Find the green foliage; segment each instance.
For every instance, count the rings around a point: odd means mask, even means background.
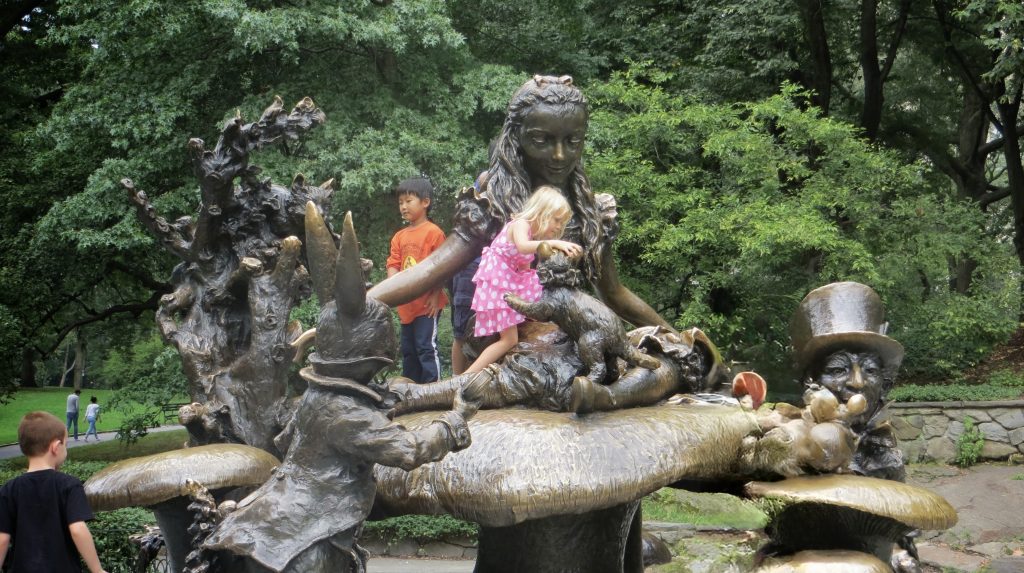
[[[448,515],[433,516],[423,515],[404,515],[376,521],[367,521],[364,526],[364,531],[378,536],[385,540],[404,539],[415,539],[421,542],[429,540],[442,540],[446,538],[463,537],[475,538],[479,531],[478,525],[472,523],[459,520]]]
[[[791,85],[764,101],[710,105],[671,92],[663,87],[672,75],[649,65],[638,65],[589,90],[594,106],[588,167],[595,189],[617,197],[622,227],[617,246],[622,276],[637,293],[682,328],[699,324],[731,359],[778,367],[787,360],[788,320],[801,298],[813,288],[836,280],[853,280],[872,285],[884,299],[890,321],[900,326],[892,333],[906,348],[909,371],[949,373],[972,363],[1016,328],[1017,285],[1005,269],[1015,265],[1008,249],[991,245],[978,210],[923,191],[932,184],[922,176],[922,167],[859,140],[855,126],[821,116],[818,110],[801,105],[808,95]],[[946,288],[949,261],[966,252],[975,253],[983,286],[976,295],[951,293]]]
[[[969,467],[977,463],[984,446],[984,433],[976,427],[974,420],[969,415],[963,419],[963,433],[957,438],[956,445],[956,453],[953,463],[958,466],[964,468]]]
[[[697,493],[667,488],[663,488],[642,499],[642,509],[645,519],[697,525],[717,525],[742,530],[760,529],[767,523],[765,514],[751,501],[743,500],[731,495],[718,493]]]
[[[97,513],[95,519],[89,523],[90,531],[93,535],[100,561],[108,573],[135,573],[134,565],[140,548],[129,540],[131,535],[143,532],[147,526],[156,522],[151,512],[140,508],[123,508],[117,510]]]
[[[1022,395],[1022,389],[988,384],[972,384],[954,383],[947,384],[902,385],[895,388],[889,393],[889,398],[898,402],[966,401],[983,401],[1016,399]]]
[[[1000,369],[989,374],[987,383],[995,386],[1009,388],[1015,388],[1020,392],[1024,392],[1024,374],[1008,369]]]
[[[113,349],[101,366],[100,373],[106,383],[119,390],[110,407],[122,413],[123,418],[118,428],[118,438],[129,445],[146,436],[148,429],[160,425],[161,405],[180,400],[180,396],[187,395],[187,385],[181,366],[181,360],[175,349],[164,343],[156,333],[152,333],[148,338],[140,339],[126,349]]]

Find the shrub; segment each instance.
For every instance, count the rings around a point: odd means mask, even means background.
[[[472,523],[466,522],[447,515],[436,516],[424,515],[404,515],[376,521],[369,521],[365,522],[364,530],[368,533],[373,533],[385,540],[406,539],[411,538],[421,542],[429,540],[437,540],[454,537],[468,537],[475,538],[478,533],[478,526]]]
[[[146,525],[154,523],[153,515],[149,511],[139,508],[125,508],[116,510],[96,513],[96,519],[88,524],[94,539],[101,563],[109,573],[133,573],[139,548],[128,538],[132,535],[144,531]]]
[[[1018,393],[1024,392],[1024,375],[1009,369],[1001,369],[990,373],[986,382],[994,386],[1009,388],[1015,388]]]
[[[924,385],[905,385],[894,388],[889,395],[892,400],[900,402],[953,401],[981,401],[1014,399],[1021,395],[1022,389],[1004,386],[998,386],[990,384],[975,385],[963,384],[928,384]]]
[[[964,431],[958,438],[956,444],[956,456],[954,460],[954,464],[960,467],[965,468],[974,465],[978,460],[981,454],[984,444],[984,433],[976,427],[973,419],[969,415],[963,419]]]

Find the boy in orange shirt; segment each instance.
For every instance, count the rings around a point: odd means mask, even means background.
[[[427,178],[412,178],[400,182],[396,189],[400,213],[408,226],[395,234],[391,242],[390,254],[386,264],[389,277],[420,262],[443,243],[445,236],[442,230],[427,218],[434,189]],[[403,361],[403,376],[419,383],[438,381],[440,372],[440,363],[437,347],[437,326],[440,313],[448,300],[442,289],[436,289],[406,304],[397,307],[401,325],[401,349]]]

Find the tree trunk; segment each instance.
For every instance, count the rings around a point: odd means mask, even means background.
[[[1022,268],[1024,268],[1024,166],[1022,160],[1020,138],[1016,127],[1020,110],[1021,94],[1019,90],[1009,101],[1001,101],[997,103],[997,107],[1003,127],[1003,150],[1006,167],[1007,183],[1010,193],[1013,217],[1014,235],[1013,239],[1015,250]],[[1024,320],[1024,308],[1020,308],[1019,313],[1020,317]],[[1020,286],[1024,293],[1024,280]]]
[[[828,116],[829,112],[831,94],[832,70],[827,33],[824,20],[822,0],[800,0],[799,4],[801,16],[804,26],[805,35],[812,61],[812,78],[809,86],[815,93],[811,102],[820,109],[823,115]]]
[[[860,37],[860,60],[864,84],[863,95],[864,99],[860,123],[866,137],[873,142],[877,137],[882,114],[883,98],[883,82],[879,59],[877,43],[877,0],[863,0],[861,4]]]
[[[75,390],[81,390],[85,374],[86,344],[83,338],[81,331],[79,331],[76,337],[75,350],[75,358],[73,384]]]
[[[952,178],[957,186],[958,197],[962,200],[978,200],[985,195],[987,188],[986,161],[987,153],[980,150],[986,141],[990,124],[982,106],[986,105],[975,90],[965,90],[963,104],[958,125],[958,152]],[[949,289],[962,295],[969,292],[973,279],[973,273],[977,266],[977,262],[969,253],[949,260],[951,273],[949,284]]]
[[[31,388],[37,387],[35,376],[34,352],[29,348],[27,347],[23,349],[20,379],[20,386],[24,388],[26,387]]]

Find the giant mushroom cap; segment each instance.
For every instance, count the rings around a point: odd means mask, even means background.
[[[928,490],[896,481],[852,475],[828,475],[791,478],[777,482],[751,482],[745,486],[746,493],[752,497],[773,500],[781,507],[767,528],[774,542],[788,550],[815,549],[850,549],[866,551],[887,559],[893,543],[915,529],[940,530],[952,527],[957,521],[956,511],[944,498]]]
[[[190,491],[187,485],[188,479],[200,483],[212,492],[263,484],[280,463],[274,456],[261,449],[242,444],[212,444],[160,453],[121,461],[108,466],[88,479],[85,484],[85,490],[89,503],[94,510],[105,511],[131,506],[150,507],[164,536],[168,553],[168,571],[181,571],[190,547],[190,539],[186,531],[193,517],[187,509]]]
[[[768,559],[763,565],[754,571],[754,573],[892,573],[890,566],[872,555],[857,551],[839,550],[807,550],[785,557]]]
[[[227,488],[259,485],[266,481],[280,462],[272,455],[258,448],[239,444],[214,444],[170,451],[142,457],[123,460],[108,466],[88,479],[84,486],[90,506],[97,511],[107,511],[130,506],[151,507],[171,499],[188,495],[185,482],[188,478],[199,482],[212,491]]]
[[[665,405],[599,412],[580,418],[569,414],[525,409],[481,410],[469,423],[474,445],[411,471],[377,465],[378,501],[392,513],[450,514],[489,527],[511,526],[529,520],[591,512],[629,503],[659,488],[683,479],[716,480],[733,474],[744,437],[757,429],[756,420],[737,406]],[[399,417],[395,420],[412,430],[430,423],[437,413],[423,412]]]

